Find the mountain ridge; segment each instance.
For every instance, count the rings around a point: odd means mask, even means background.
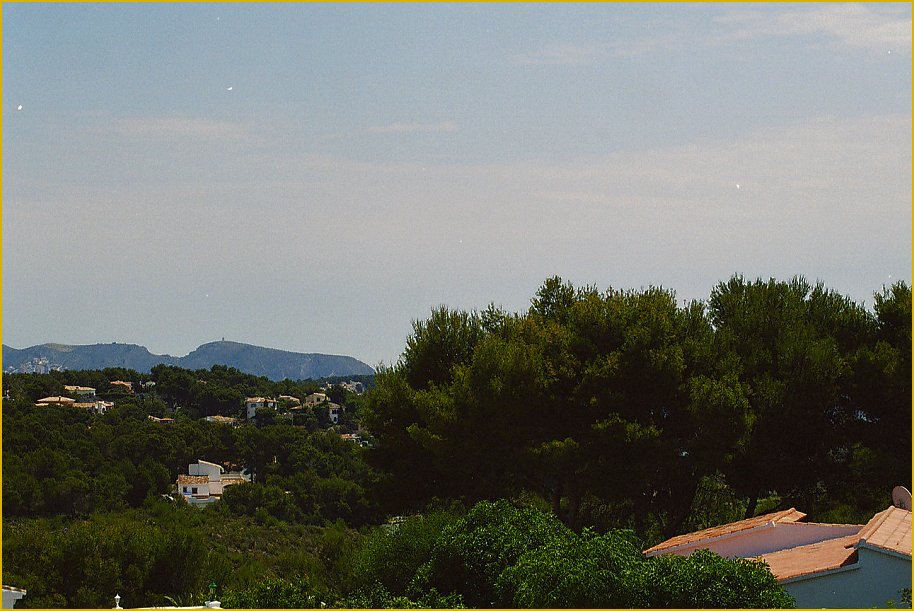
[[[150,352],[145,346],[116,342],[101,344],[71,345],[50,342],[20,349],[2,344],[2,358],[4,371],[28,371],[37,367],[52,368],[56,366],[69,370],[102,369],[109,367],[123,367],[145,373],[158,364],[173,365],[188,369],[208,369],[215,365],[225,365],[249,374],[265,376],[273,380],[292,379],[314,379],[333,376],[360,375],[374,375],[374,368],[351,356],[316,353],[301,353],[224,340],[201,344],[185,356],[157,355]]]

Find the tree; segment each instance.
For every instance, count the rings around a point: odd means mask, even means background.
[[[642,606],[640,594],[632,577],[642,560],[639,542],[630,531],[613,531],[600,536],[586,529],[580,536],[574,535],[549,541],[546,545],[528,551],[512,566],[506,569],[499,577],[498,587],[504,598],[511,601],[511,606],[519,608],[630,608]]]
[[[410,593],[414,598],[433,589],[445,594],[459,593],[469,607],[510,606],[511,600],[499,595],[497,585],[500,574],[516,562],[525,552],[542,546],[557,538],[566,537],[571,533],[554,517],[529,508],[522,509],[511,506],[507,501],[501,500],[494,503],[482,501],[472,508],[467,515],[445,529],[439,537],[428,562],[419,569],[412,584]]]
[[[651,558],[641,563],[637,578],[642,597],[640,606],[651,608],[795,608],[795,601],[784,590],[763,562],[743,558],[727,559],[707,550],[699,550],[686,557],[673,554]]]
[[[800,277],[784,282],[772,280],[748,282],[741,277],[736,276],[715,287],[709,299],[709,310],[723,353],[735,355],[739,380],[747,389],[751,428],[725,469],[728,483],[749,500],[745,516],[754,515],[758,498],[765,493],[776,491],[802,505],[807,512],[814,510],[821,481],[834,478],[847,443],[845,423],[849,420],[854,409],[845,392],[851,373],[851,354],[866,335],[868,320],[863,308],[819,284],[814,287]]]
[[[418,389],[427,388],[431,385],[442,385],[449,382],[454,365],[467,362],[472,355],[473,349],[483,333],[479,318],[476,314],[441,307],[433,309],[429,320],[413,322],[413,333],[407,340],[402,359],[403,369],[411,386]]]
[[[307,580],[289,580],[278,577],[270,577],[259,581],[254,585],[245,588],[229,589],[221,594],[221,601],[223,608],[262,608],[295,609],[318,608],[326,607],[332,599],[330,594],[317,588]]]
[[[641,554],[641,544],[631,531],[613,530],[601,535],[586,529],[580,534],[571,531],[553,515],[530,508],[518,508],[503,500],[494,503],[481,501],[462,518],[444,528],[433,547],[430,558],[417,572],[409,588],[410,599],[417,600],[428,594],[458,595],[469,607],[569,608],[611,608],[642,607],[673,608],[717,607],[736,608],[782,608],[795,606],[764,563],[741,559],[728,560],[707,551],[700,551],[686,557],[672,555],[646,559]]]
[[[378,375],[378,387],[366,400],[362,421],[380,442],[370,456],[376,466],[392,474],[392,497],[418,505],[436,494],[459,498],[469,503],[529,490],[549,499],[554,512],[575,530],[582,526],[581,501],[590,494],[610,502],[632,502],[632,516],[657,515],[668,534],[678,529],[687,517],[700,480],[720,468],[749,426],[746,390],[727,359],[717,359],[714,333],[703,308],[696,304],[680,309],[672,293],[659,289],[599,292],[593,288],[577,289],[553,277],[542,286],[526,315],[510,317],[491,308],[481,316],[436,310],[429,321],[417,324],[399,365]]]
[[[376,584],[380,584],[384,592],[393,596],[406,596],[409,585],[419,568],[429,560],[437,540],[443,529],[457,519],[456,515],[447,511],[433,511],[425,513],[413,515],[398,523],[385,525],[373,530],[362,543],[354,561],[354,589],[371,592]]]

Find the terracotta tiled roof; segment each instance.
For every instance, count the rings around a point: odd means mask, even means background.
[[[856,562],[857,556],[855,545],[860,535],[856,534],[783,550],[763,555],[759,558],[767,563],[773,575],[780,581],[811,574],[834,569]]]
[[[807,515],[791,507],[790,509],[758,516],[674,537],[645,550],[645,555],[682,546],[694,544],[707,540],[711,540],[745,531],[762,526],[770,522],[777,523],[791,523],[803,520]]]
[[[240,421],[236,418],[217,415],[209,416],[205,419],[208,421],[218,423],[236,423]]]
[[[209,476],[196,476],[183,474],[179,474],[177,480],[177,485],[192,484],[209,484]]]
[[[79,402],[71,404],[73,408],[90,409],[95,409],[99,407],[98,403],[92,402]],[[107,407],[107,405],[103,405],[103,407]]]
[[[68,397],[62,396],[52,396],[50,397],[46,397],[38,400],[38,403],[43,403],[50,404],[54,403],[59,404],[65,403],[70,404],[77,402],[73,399]]]
[[[910,556],[912,555],[912,527],[911,512],[904,509],[891,507],[875,515],[863,528],[859,533],[860,545],[885,549]]]
[[[3,585],[2,584],[2,589],[5,590],[16,592],[26,593],[27,591],[23,589],[11,586]]]

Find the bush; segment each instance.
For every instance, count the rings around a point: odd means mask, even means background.
[[[642,560],[639,542],[630,531],[613,531],[599,536],[586,529],[583,535],[554,540],[523,555],[517,563],[502,573],[497,584],[502,600],[512,600],[512,606],[520,608],[624,608],[640,606],[640,598],[632,578]]]
[[[221,603],[223,608],[269,608],[294,609],[317,608],[329,605],[331,598],[327,593],[313,587],[311,583],[302,579],[291,581],[274,577],[268,577],[249,587],[241,589],[229,589],[221,595]]]
[[[567,538],[573,534],[556,517],[528,508],[519,510],[503,499],[496,502],[480,502],[463,518],[444,529],[436,544],[429,561],[420,568],[408,591],[414,599],[419,594],[436,590],[445,594],[458,593],[469,607],[500,606],[511,606],[512,600],[498,597],[496,582],[503,571],[517,562],[525,552],[542,547],[555,540]]]
[[[354,563],[354,582],[357,589],[371,588],[378,583],[390,594],[397,596],[405,595],[410,582],[416,574],[419,568],[429,560],[437,540],[444,528],[456,520],[455,514],[439,511],[412,516],[398,524],[385,525],[374,530],[367,536],[356,555]]]
[[[639,577],[643,606],[655,608],[795,608],[795,600],[783,590],[764,562],[740,558],[727,559],[707,550],[698,550],[687,557],[672,555],[654,557],[643,562]]]

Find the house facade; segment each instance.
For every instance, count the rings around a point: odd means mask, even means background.
[[[178,475],[176,482],[177,492],[181,494],[186,501],[192,505],[203,506],[214,503],[220,499],[226,486],[250,481],[250,476],[243,473],[226,473],[222,466],[208,461],[198,460],[197,464],[189,464],[188,473]]]
[[[305,405],[317,405],[329,401],[329,397],[324,393],[312,393],[305,397]]]
[[[328,417],[331,423],[338,424],[343,410],[342,406],[338,404],[331,402],[327,404],[328,412]]]
[[[794,508],[674,537],[644,551],[646,557],[669,553],[687,555],[698,549],[707,549],[725,557],[757,558],[767,563],[773,575],[795,599],[799,608],[852,608],[885,607],[889,600],[900,602],[902,589],[911,589],[911,512],[908,508],[892,506],[877,514],[866,525],[825,524],[804,522],[806,515]]]
[[[245,399],[245,412],[247,420],[252,420],[255,418],[257,410],[267,408],[272,409],[276,409],[276,400],[271,398],[255,397],[249,397]]]

